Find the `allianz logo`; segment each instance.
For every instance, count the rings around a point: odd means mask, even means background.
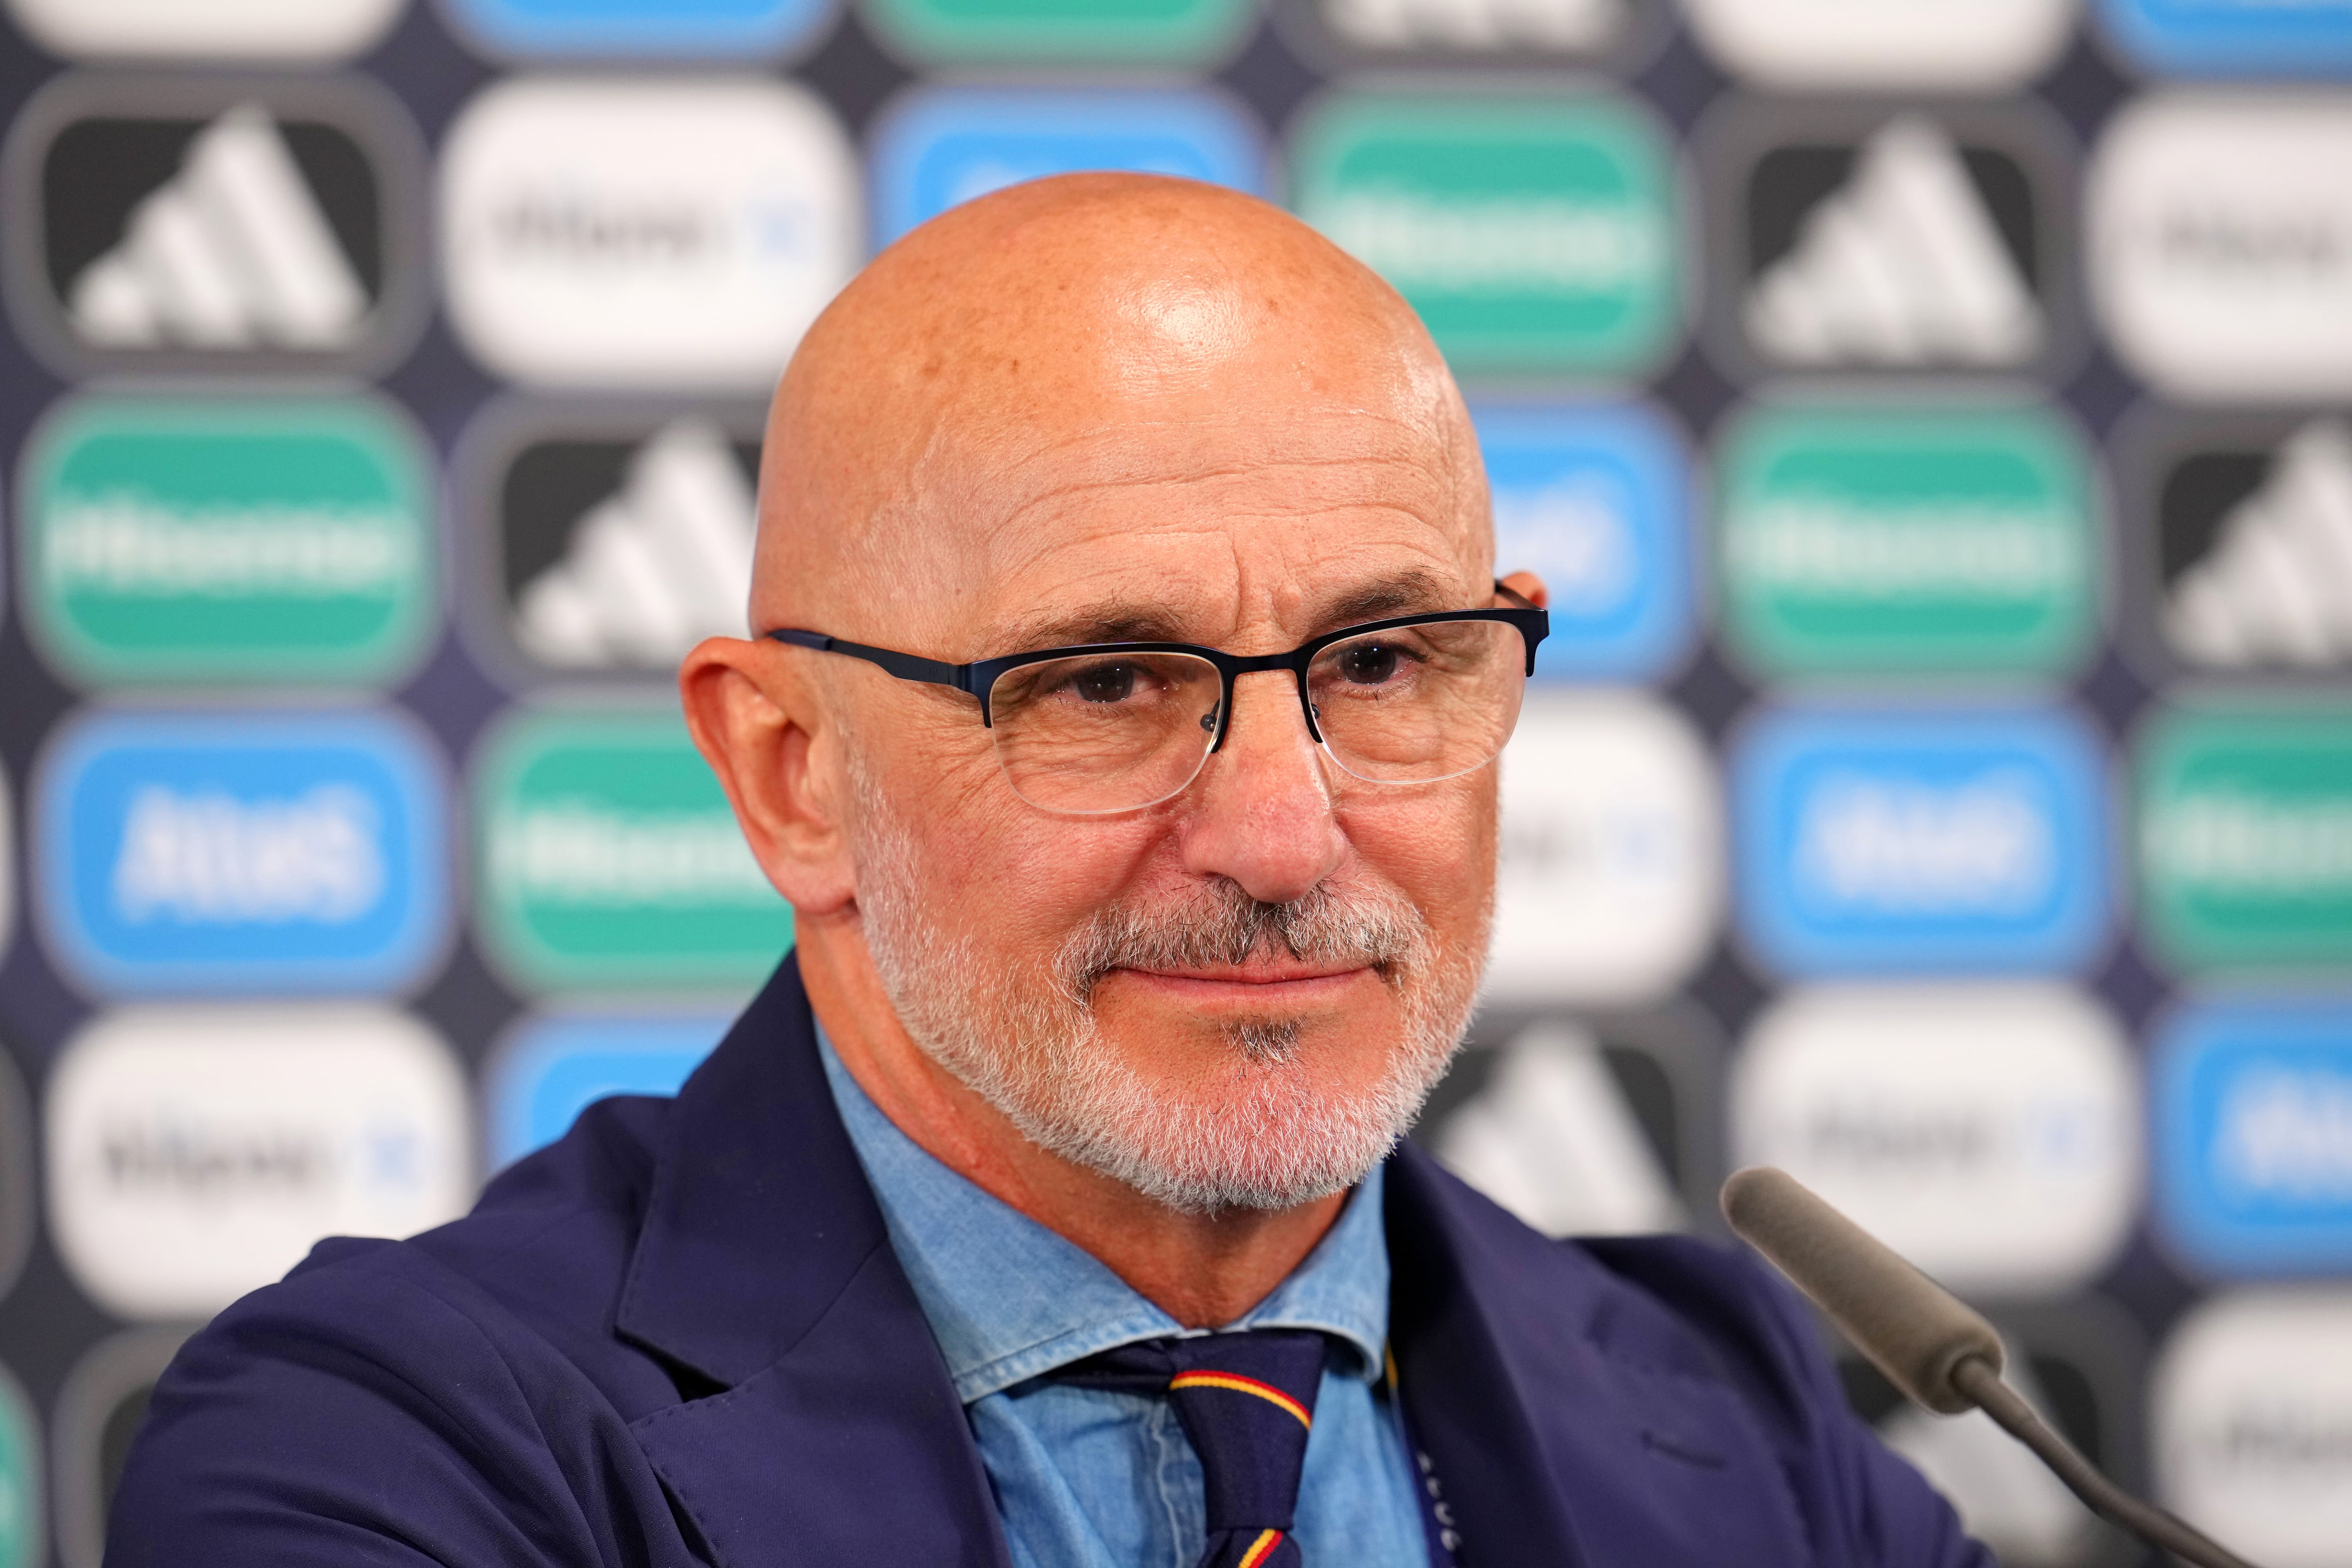
[[[593,193],[568,185],[515,191],[491,216],[487,232],[508,257],[604,268],[695,265],[730,245],[732,224],[724,212],[670,198],[633,203],[615,193]]]
[[[2331,1204],[2352,1202],[2352,1077],[2335,1072],[2270,1067],[2246,1072],[2231,1082],[2220,1110],[2212,1159],[2217,1175],[2242,1197]]]
[[[2283,799],[2225,787],[2190,792],[2152,807],[2144,829],[2146,851],[2152,865],[2163,874],[2219,891],[2299,896],[2339,895],[2352,889],[2352,795],[2311,799]]]
[[[1931,1169],[1945,1176],[1982,1169],[1994,1160],[2002,1139],[1992,1117],[1959,1109],[1920,1108],[1907,1116],[1900,1107],[1823,1107],[1810,1117],[1799,1131],[1798,1142],[1814,1160],[1849,1166],[1868,1166],[1917,1171]]]
[[[1492,500],[1496,531],[1525,560],[1540,563],[1555,615],[1597,615],[1616,607],[1636,588],[1641,562],[1625,516],[1620,484],[1590,470],[1573,473],[1538,488],[1496,488]]]
[[[413,577],[418,567],[419,542],[408,519],[388,508],[333,508],[268,505],[198,510],[172,507],[130,489],[60,497],[51,507],[40,541],[40,570],[53,591],[61,595],[87,590],[151,596],[278,595],[319,598],[347,595],[390,596]]]
[[[425,1142],[418,1127],[379,1116],[355,1130],[284,1122],[203,1119],[172,1104],[160,1104],[114,1121],[99,1134],[95,1165],[106,1184],[120,1199],[147,1197],[215,1204],[245,1204],[270,1200],[306,1202],[334,1197],[347,1190],[398,1196],[425,1184]]]
[[[1317,220],[1333,240],[1402,289],[1511,292],[1528,290],[1585,292],[1616,289],[1646,281],[1667,263],[1668,240],[1657,214],[1644,208],[1530,196],[1445,200],[1391,186],[1337,193]]]
[[[512,808],[500,816],[491,847],[493,876],[528,899],[586,907],[698,906],[713,904],[772,905],[776,896],[747,847],[732,817],[725,812],[629,811],[580,797]]]
[[[387,879],[381,816],[375,802],[350,784],[324,784],[293,796],[245,798],[219,790],[180,791],[160,784],[142,786],[131,800],[111,875],[111,892],[119,917],[134,925],[164,921],[192,925],[247,922],[348,924],[373,911],[383,896]]]
[[[2215,207],[2168,212],[2157,227],[2152,247],[2164,266],[2207,275],[2208,279],[2234,286],[2270,285],[2291,287],[2326,286],[2352,274],[2352,237],[2326,212],[2233,213]]]
[[[2068,592],[2080,582],[2087,567],[2064,515],[2051,508],[1942,499],[1919,502],[1860,504],[1832,494],[1780,498],[1756,505],[1727,536],[1729,564],[1739,574],[1772,586],[1890,597],[1924,593],[2002,598],[2036,598]]]
[[[99,1165],[108,1184],[120,1193],[159,1191],[199,1198],[242,1196],[272,1190],[295,1193],[316,1187],[327,1179],[332,1164],[331,1152],[308,1130],[288,1127],[226,1128],[178,1120],[161,1110],[152,1120],[117,1122],[100,1135]]]
[[[2056,873],[2056,848],[2044,788],[2024,769],[1997,767],[1952,786],[1849,770],[1831,772],[1806,796],[1797,829],[1793,864],[1803,885],[1835,902],[1908,914],[2016,914],[2046,898]]]
[[[1506,815],[1501,833],[1501,858],[1513,879],[1538,880],[1573,876],[1682,879],[1689,874],[1692,853],[1689,826],[1675,811],[1663,805],[1646,806],[1633,799],[1622,799],[1580,810],[1526,811]]]
[[[2032,1172],[2046,1173],[2090,1170],[2113,1158],[2112,1142],[2104,1131],[2105,1108],[2084,1100],[2031,1099],[2014,1101],[1974,1104],[1889,1101],[1824,1103],[1807,1111],[1787,1142],[1815,1168],[1836,1168],[1847,1178],[1958,1181]]]
[[[2352,1487],[2352,1411],[2312,1409],[2285,1397],[2253,1398],[2191,1447],[2197,1462],[2222,1471],[2246,1471],[2264,1485],[2307,1489]]]

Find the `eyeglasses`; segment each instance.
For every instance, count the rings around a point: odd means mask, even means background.
[[[1180,794],[1227,740],[1237,677],[1269,669],[1292,672],[1309,735],[1348,774],[1385,784],[1436,782],[1475,771],[1497,756],[1515,727],[1538,647],[1549,632],[1549,615],[1497,582],[1496,591],[1522,607],[1447,612],[1374,621],[1328,633],[1286,653],[1245,657],[1181,643],[1131,642],[1059,647],[956,665],[793,628],[764,634],[779,642],[865,659],[901,679],[948,686],[976,696],[1009,785],[1026,803],[1055,814],[1100,815],[1140,809]]]

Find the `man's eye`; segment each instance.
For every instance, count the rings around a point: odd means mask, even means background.
[[[1350,683],[1371,685],[1383,683],[1395,678],[1400,661],[1399,650],[1390,644],[1370,643],[1354,646],[1344,650],[1339,662],[1341,676]]]
[[[1136,670],[1132,665],[1110,664],[1089,667],[1077,673],[1071,683],[1081,700],[1101,703],[1124,701],[1133,695],[1136,683]]]

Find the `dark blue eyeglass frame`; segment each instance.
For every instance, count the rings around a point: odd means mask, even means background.
[[[1245,657],[1199,645],[1167,642],[1128,642],[1053,647],[959,665],[848,641],[810,630],[789,628],[768,631],[764,637],[781,643],[847,656],[872,663],[898,679],[949,687],[973,694],[979,700],[983,726],[993,729],[990,700],[995,682],[1015,668],[1062,658],[1124,653],[1190,654],[1215,667],[1222,683],[1211,754],[1222,748],[1229,730],[1236,679],[1243,674],[1279,669],[1291,671],[1310,737],[1320,745],[1324,741],[1307,684],[1311,661],[1327,647],[1370,634],[1421,625],[1475,621],[1501,623],[1517,628],[1524,640],[1526,674],[1533,676],[1538,649],[1549,632],[1549,615],[1497,580],[1495,590],[1522,606],[1433,613],[1381,619],[1341,628],[1312,639],[1289,652]]]

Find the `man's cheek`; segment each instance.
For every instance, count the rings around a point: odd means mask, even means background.
[[[1435,924],[1459,910],[1475,910],[1493,880],[1496,836],[1492,792],[1461,788],[1449,784],[1376,801],[1342,817],[1351,842],[1370,870],[1391,883]]]
[[[1149,826],[1129,818],[1053,817],[1014,800],[1008,805],[994,805],[961,821],[943,824],[926,847],[960,905],[973,912],[965,929],[986,931],[985,942],[1054,951],[1076,930],[1130,889],[1154,837]]]

